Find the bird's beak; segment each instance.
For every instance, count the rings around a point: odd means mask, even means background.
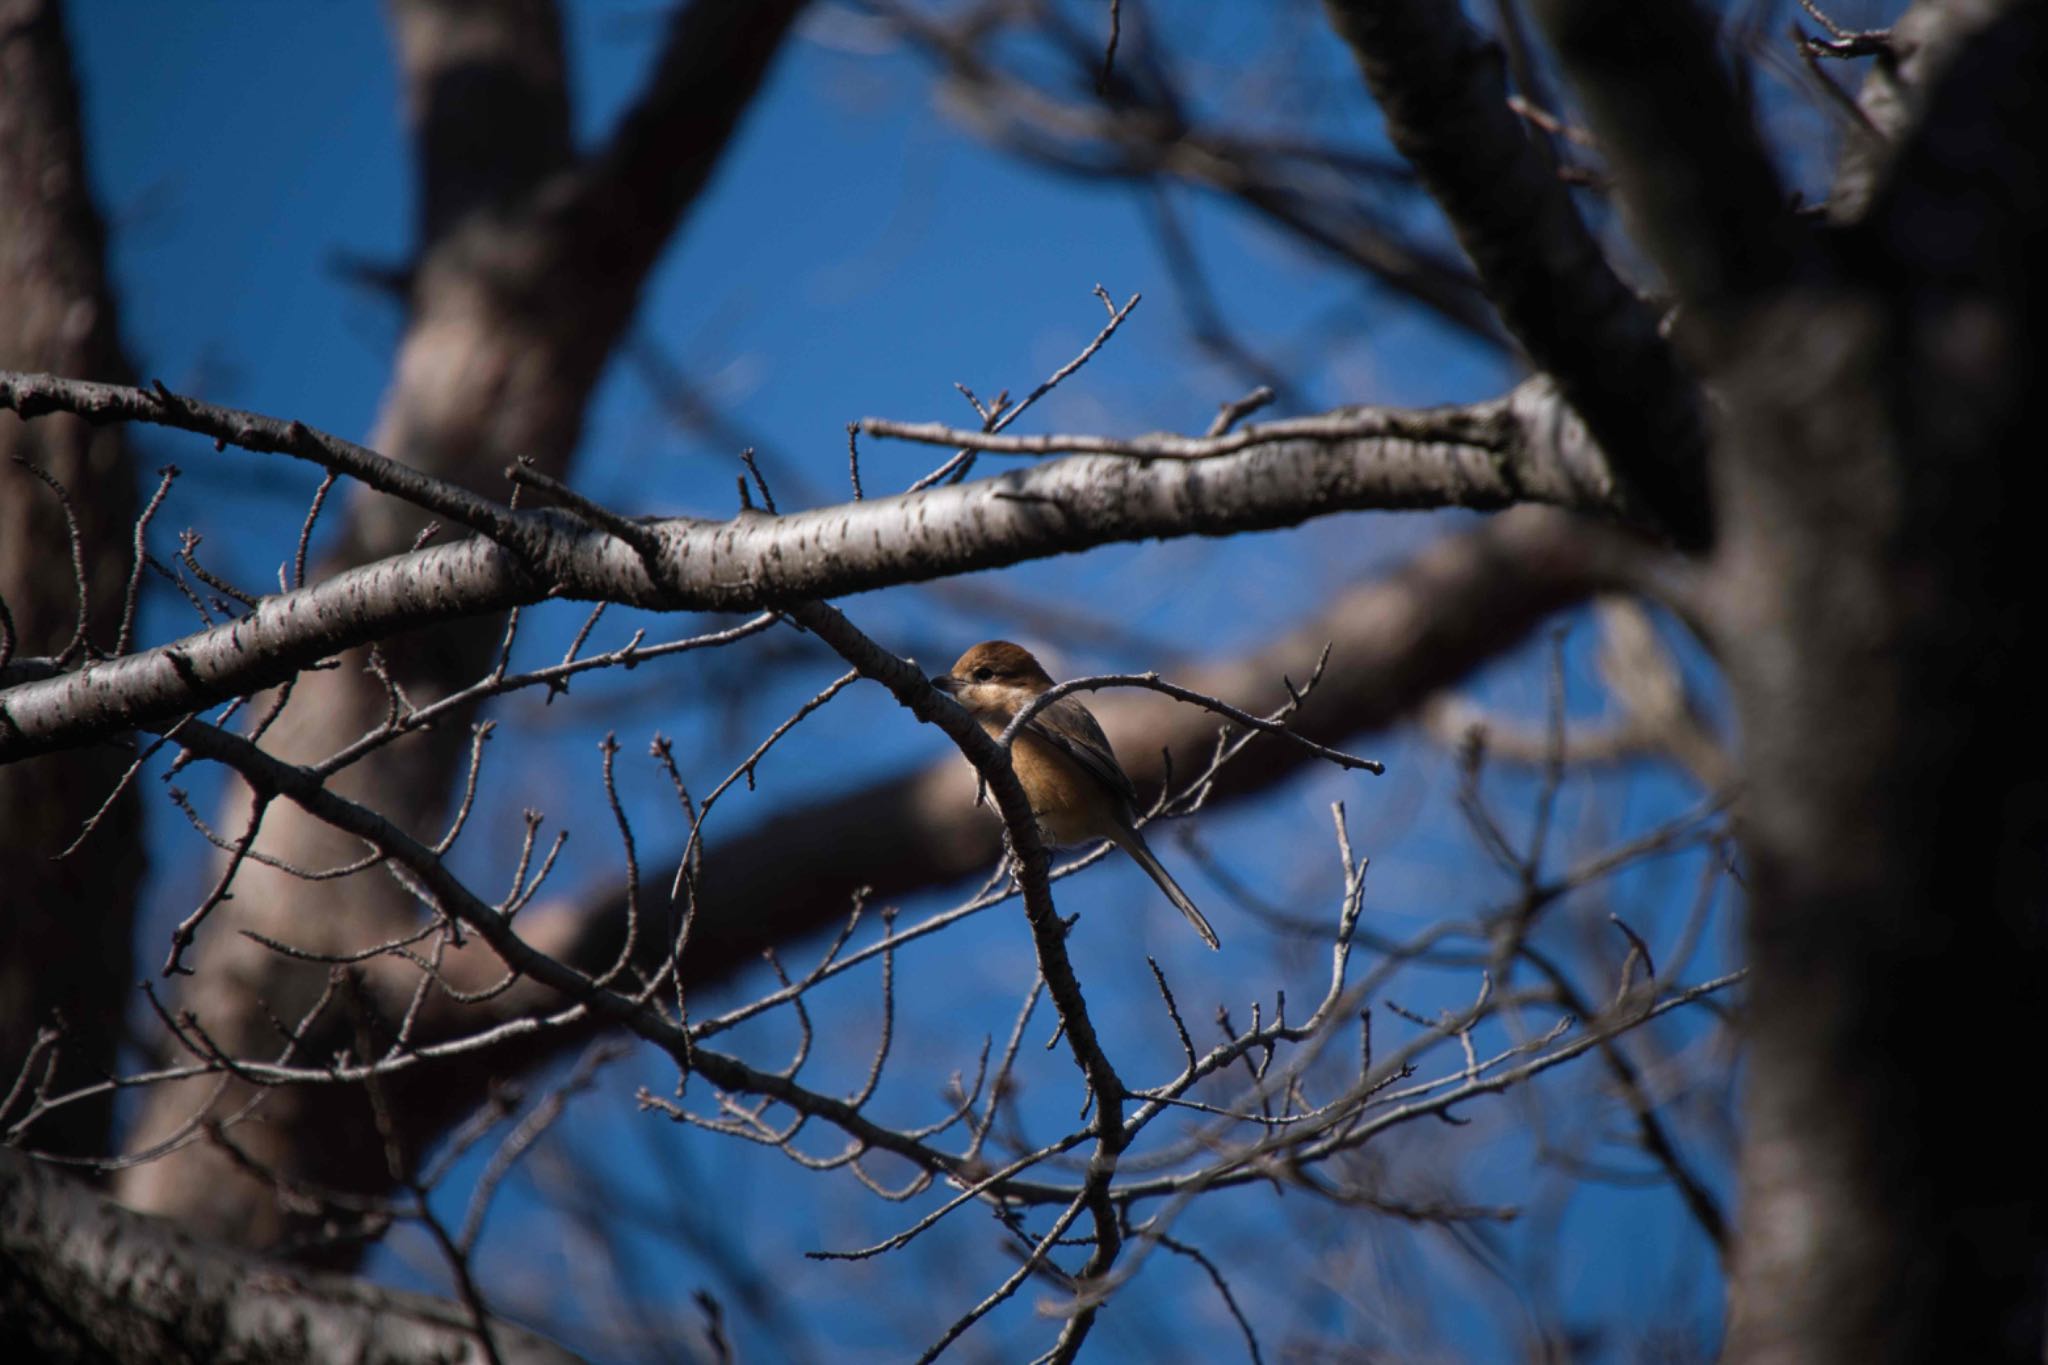
[[[933,688],[949,695],[954,695],[957,690],[957,684],[951,675],[934,675],[928,680]]]

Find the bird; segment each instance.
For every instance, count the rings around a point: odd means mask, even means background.
[[[1076,698],[1068,695],[1040,709],[1012,739],[1011,762],[1041,832],[1048,842],[1063,847],[1107,839],[1131,857],[1155,882],[1211,949],[1220,949],[1220,941],[1205,917],[1154,855],[1136,824],[1136,792],[1094,715]],[[973,646],[956,661],[950,672],[930,678],[931,686],[953,697],[991,736],[1000,737],[1021,709],[1055,684],[1031,652],[1008,640],[991,640]]]

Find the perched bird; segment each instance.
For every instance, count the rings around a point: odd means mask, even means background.
[[[1077,698],[1059,699],[1036,713],[1012,741],[1011,761],[1043,836],[1054,845],[1073,845],[1108,839],[1142,867],[1213,950],[1221,943],[1200,911],[1155,857],[1135,824],[1136,793],[1096,719]],[[999,737],[1022,708],[1054,683],[1032,654],[1012,642],[997,640],[978,644],[961,656],[949,673],[931,678],[932,686],[953,696],[990,735]]]

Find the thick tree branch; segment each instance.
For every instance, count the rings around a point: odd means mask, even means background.
[[[568,256],[604,270],[642,276],[711,177],[806,0],[691,0],[676,7],[660,54],[641,99],[621,119],[606,147],[580,168],[560,206],[545,206],[551,217],[558,214]]]
[[[149,1365],[172,1360],[251,1360],[313,1363],[346,1359],[430,1365],[484,1360],[469,1312],[461,1305],[333,1274],[311,1273],[186,1234],[165,1220],[131,1212],[21,1153],[0,1149],[0,1342],[12,1359]],[[579,1358],[552,1342],[505,1322],[492,1323],[492,1339],[505,1365],[570,1365]]]
[[[1612,458],[1627,487],[1651,518],[1683,546],[1700,549],[1712,534],[1705,475],[1706,432],[1699,391],[1658,331],[1656,315],[1612,270],[1547,157],[1507,102],[1501,54],[1453,9],[1421,0],[1326,0],[1332,23],[1354,50],[1396,147],[1413,163],[1444,212],[1501,317],[1538,367],[1548,372]]]
[[[559,595],[685,610],[729,611],[841,595],[1128,540],[1277,528],[1345,510],[1458,506],[1499,508],[1532,498],[1611,513],[1611,489],[1588,438],[1548,387],[1535,382],[1487,404],[1411,416],[1403,435],[1319,440],[1296,438],[1197,463],[1079,456],[961,485],[776,517],[751,512],[726,522],[650,521],[667,581],[654,583],[638,550],[558,513],[504,513],[529,551],[524,561],[481,539],[404,555],[342,574],[315,587],[266,599],[242,619],[165,646],[0,692],[0,762],[169,719],[284,680],[334,653],[402,631]],[[13,403],[24,381],[0,378],[0,403]],[[29,390],[48,395],[50,381],[32,376]]]
[[[1808,245],[1791,215],[1775,169],[1719,61],[1714,24],[1689,0],[1538,0],[1537,9],[1620,185],[1636,239],[1660,266],[1683,303],[1709,314],[1758,295],[1791,277]]]
[[[2020,665],[2048,612],[2048,583],[2039,571],[2039,508],[2048,498],[2048,467],[2037,457],[2039,399],[2048,369],[2048,204],[2040,173],[2048,131],[2038,85],[2048,62],[2048,10],[2016,5],[1954,55],[1860,222],[1841,235],[1836,289],[1758,311],[1725,378],[1727,505],[1742,516],[1717,592],[1743,739],[1752,992],[1739,1242],[1728,1355],[1735,1361],[2040,1360],[2048,1314],[2048,1171],[2028,1126],[1958,1124],[1949,1097],[1999,1086],[2010,1049],[2039,1043],[2038,984],[2048,973],[2048,795],[2038,774],[2048,735],[2036,674]]]
[[[1891,51],[1874,62],[1856,103],[1878,136],[1854,138],[1845,146],[1828,202],[1829,217],[1838,224],[1859,220],[1882,182],[1896,153],[1922,115],[1929,92],[1973,37],[2026,0],[1916,0],[1891,28]]]
[[[485,6],[461,0],[395,0],[389,5],[414,141],[413,164],[419,240],[427,249],[474,213],[508,210],[546,176],[562,169],[571,159],[571,113],[560,19],[554,0],[501,0]]]

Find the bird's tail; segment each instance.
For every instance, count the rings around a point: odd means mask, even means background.
[[[1121,832],[1115,841],[1155,882],[1212,950],[1220,949],[1220,940],[1200,911],[1153,854],[1140,833],[1134,829]]]

